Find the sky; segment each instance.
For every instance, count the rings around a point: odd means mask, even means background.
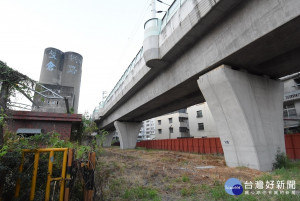
[[[79,53],[83,56],[82,73],[79,106],[79,113],[83,113],[87,112],[91,114],[101,100],[103,91],[110,92],[113,88],[142,46],[143,42],[143,29],[144,23],[151,17],[151,0],[105,0],[0,0],[0,59],[10,67],[24,74],[37,81],[39,80],[44,51],[47,47],[53,47],[65,52],[70,51]],[[168,6],[157,2],[157,10],[167,10]],[[169,5],[174,0],[165,0]],[[160,18],[164,15],[161,13],[156,16]],[[17,100],[22,103],[25,98]]]

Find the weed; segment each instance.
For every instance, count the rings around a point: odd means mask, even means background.
[[[211,199],[215,200],[219,200],[224,198],[229,197],[227,193],[226,193],[224,189],[224,185],[222,185],[219,181],[215,180],[214,183],[213,187],[210,190],[210,195],[209,195]]]
[[[125,192],[122,197],[127,200],[150,200],[157,201],[161,200],[158,195],[157,191],[149,187],[144,187],[140,186],[136,188],[126,189]]]
[[[192,187],[186,187],[180,190],[181,196],[186,197],[187,197],[195,195],[197,188],[194,186],[190,186]]]
[[[269,181],[273,179],[272,175],[268,173],[265,173],[265,174],[257,178],[256,179],[257,182],[259,180],[264,182],[265,183],[267,181]]]
[[[175,181],[177,183],[181,182],[183,180],[180,178],[176,178]]]
[[[273,164],[273,169],[288,168],[292,167],[291,166],[291,162],[290,160],[284,152],[280,152],[279,148],[277,151],[277,153],[275,158],[275,162]]]
[[[190,180],[190,178],[188,176],[184,175],[182,177],[182,181],[185,182],[189,182]]]

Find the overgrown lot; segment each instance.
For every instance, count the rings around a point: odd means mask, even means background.
[[[243,194],[237,197],[227,194],[224,189],[224,185],[227,179],[234,177],[239,179],[242,182],[260,180],[265,182],[268,180],[296,180],[296,188],[299,192],[300,186],[300,163],[293,163],[289,169],[278,169],[272,172],[266,173],[244,167],[232,168],[226,167],[223,156],[209,155],[201,155],[185,153],[166,151],[138,149],[132,150],[121,150],[117,147],[114,148],[105,148],[101,156],[98,160],[96,178],[97,196],[97,200],[161,200],[165,201],[184,200],[263,200],[300,200],[299,195],[247,195]],[[214,166],[214,168],[202,169],[197,169],[201,166]]]

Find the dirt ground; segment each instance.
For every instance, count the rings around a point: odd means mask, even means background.
[[[119,147],[114,147],[110,148],[106,148],[101,156],[98,160],[98,166],[101,166],[101,178],[96,179],[96,185],[101,185],[101,189],[96,192],[101,194],[103,200],[140,200],[132,195],[130,189],[135,188],[139,186],[148,190],[157,192],[158,196],[152,199],[147,197],[141,200],[193,200],[207,200],[207,189],[214,186],[217,183],[223,186],[226,180],[233,177],[238,179],[243,182],[248,181],[252,181],[256,177],[262,176],[262,172],[244,167],[234,168],[226,167],[223,156],[213,155],[201,155],[190,153],[175,152],[171,151],[149,150],[142,149],[128,150],[120,150]],[[201,167],[206,167],[208,166],[214,166],[213,168],[199,169]],[[128,192],[129,195],[125,195],[124,192]]]

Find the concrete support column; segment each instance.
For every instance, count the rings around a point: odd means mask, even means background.
[[[105,135],[105,139],[103,143],[103,147],[111,147],[112,140],[114,135],[115,135],[115,131],[110,131],[106,137]]]
[[[132,149],[136,147],[137,138],[140,130],[142,126],[142,122],[122,122],[116,121],[115,120],[114,125],[118,133],[120,141],[120,148],[123,149]]]
[[[198,78],[198,85],[204,96],[214,118],[221,141],[227,165],[231,167],[243,166],[264,171],[268,171],[272,169],[272,163],[274,162],[277,149],[285,153],[285,147],[283,123],[283,86],[282,82],[259,76],[252,75],[244,72],[234,70],[227,66],[223,65]]]

